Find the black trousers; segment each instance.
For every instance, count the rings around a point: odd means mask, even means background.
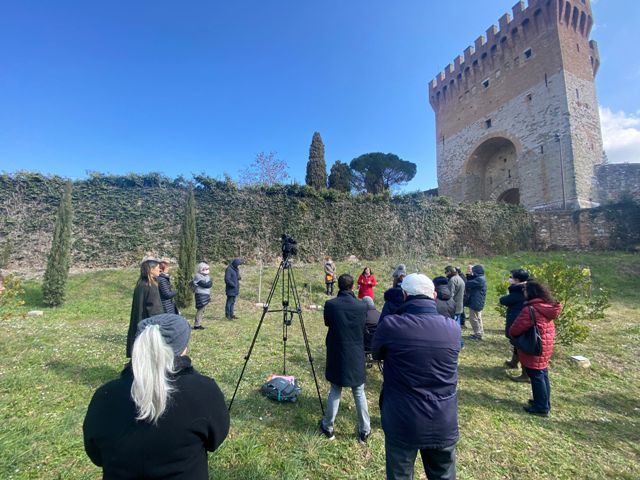
[[[456,476],[455,457],[455,445],[439,449],[409,449],[385,442],[386,462],[386,471],[388,480],[412,480],[417,452],[420,451],[425,473],[428,480],[455,480]]]

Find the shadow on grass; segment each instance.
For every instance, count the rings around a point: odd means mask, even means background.
[[[82,337],[89,339],[95,340],[101,343],[109,343],[121,347],[124,352],[126,344],[126,335],[122,334],[115,334],[101,333],[95,334],[91,334],[85,335]]]
[[[93,387],[101,385],[110,380],[117,378],[121,371],[113,367],[105,365],[90,367],[80,365],[69,362],[55,360],[47,363],[47,367],[60,376],[71,381]]]
[[[501,365],[493,367],[480,366],[460,364],[458,367],[458,377],[464,381],[467,380],[476,380],[480,379],[487,380],[493,380],[502,382],[508,380],[507,375],[505,372],[505,368]]]

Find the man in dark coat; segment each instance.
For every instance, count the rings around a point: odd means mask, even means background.
[[[529,275],[528,271],[523,269],[515,269],[510,272],[508,294],[500,297],[499,303],[507,307],[506,314],[505,331],[505,335],[508,339],[511,326],[522,310],[525,300],[524,291]],[[505,367],[512,369],[518,368],[519,360],[517,349],[514,346],[511,360],[504,363]],[[528,383],[530,380],[524,367],[522,367],[522,372],[520,376],[510,378],[515,381]]]
[[[166,257],[160,260],[160,273],[157,280],[158,282],[158,287],[163,308],[165,313],[173,314],[177,314],[179,313],[175,303],[175,299],[177,292],[172,289],[171,280],[169,273],[169,261]]]
[[[327,353],[326,358],[326,378],[331,384],[325,415],[320,422],[320,428],[323,434],[330,440],[334,439],[334,422],[337,415],[341,397],[342,387],[351,387],[358,416],[358,435],[360,443],[365,443],[370,433],[370,420],[364,387],[366,375],[365,368],[364,335],[367,312],[367,305],[356,298],[353,292],[353,277],[347,274],[342,274],[338,279],[339,290],[337,297],[325,303],[324,312],[324,321],[328,329],[326,340]]]
[[[401,286],[402,281],[407,275],[405,264],[399,264],[394,271],[392,275],[393,277],[393,286],[384,292],[384,298],[385,302],[382,309],[379,320],[380,322],[387,315],[394,313],[397,308],[404,302]]]
[[[474,333],[469,338],[472,340],[482,340],[484,333],[481,313],[485,305],[486,299],[487,286],[484,269],[483,265],[470,266],[470,270],[465,287],[465,295],[468,295],[467,305],[470,311],[469,319]]]
[[[240,282],[241,278],[239,270],[239,266],[243,263],[241,259],[235,257],[225,271],[225,276],[226,296],[227,296],[225,308],[225,317],[229,320],[238,319],[234,314],[234,307],[236,298],[239,294]]]
[[[438,314],[435,302],[435,287],[429,278],[421,274],[410,274],[403,280],[402,285],[406,302],[393,314],[388,316],[378,325],[373,343],[373,355],[375,359],[384,360],[384,383],[380,398],[382,428],[385,434],[386,469],[388,479],[412,479],[416,453],[420,451],[427,479],[455,479],[455,446],[459,437],[457,418],[457,364],[461,341],[461,329],[455,320]]]

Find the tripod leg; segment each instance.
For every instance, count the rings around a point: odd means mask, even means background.
[[[263,312],[254,335],[253,339],[247,354],[245,357],[245,362],[238,380],[231,400],[228,409],[230,411],[248,363],[253,349],[255,345],[258,335],[266,315],[277,285],[279,278],[283,271],[284,263],[281,263],[278,270],[265,304],[263,308]]]
[[[308,338],[302,315],[300,300],[297,291],[293,271],[289,267],[289,277],[290,285],[292,285],[293,297],[294,302],[299,319],[305,345],[316,388],[322,414],[324,417],[324,409],[322,399],[316,374]]]

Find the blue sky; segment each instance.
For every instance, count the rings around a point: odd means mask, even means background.
[[[361,154],[375,151],[392,152],[418,165],[418,174],[405,190],[421,190],[436,187],[434,116],[427,99],[427,83],[515,3],[511,1],[458,0],[454,2],[361,0],[310,2],[292,1],[134,1],[0,0],[0,171],[30,170],[82,179],[88,171],[116,173],[159,171],[172,177],[202,172],[217,178],[227,173],[236,179],[259,151],[274,151],[288,163],[291,177],[303,184],[309,145],[314,131],[319,131],[324,141],[328,168],[336,160],[348,161]],[[640,161],[640,64],[634,50],[640,43],[640,2],[633,0],[599,0],[593,4],[596,26],[591,36],[599,42],[602,66],[596,80],[609,161]]]

